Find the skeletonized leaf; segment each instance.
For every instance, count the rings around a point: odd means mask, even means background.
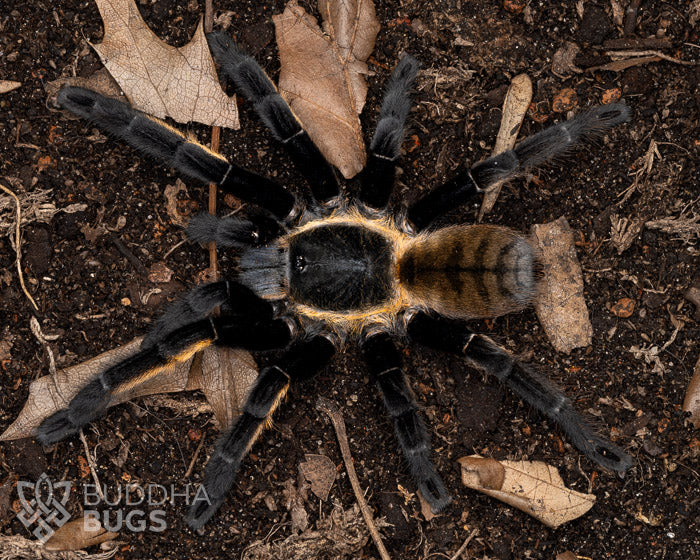
[[[133,0],[96,0],[105,28],[103,41],[92,46],[135,108],[160,118],[169,117],[180,123],[195,121],[208,125],[239,129],[239,123],[235,98],[226,96],[220,86],[201,20],[192,40],[184,46],[178,48],[168,45],[156,36],[143,20]]]
[[[318,25],[317,21],[293,0],[290,0],[282,14],[274,17],[281,64],[279,90],[327,160],[337,167],[346,179],[355,176],[365,165],[366,155],[359,116],[364,105],[367,89],[365,77],[368,71],[366,61],[373,49],[379,26],[371,0],[319,0],[319,10],[323,17],[323,31]]]
[[[92,517],[84,517],[79,519],[75,519],[65,524],[58,528],[45,544],[45,549],[49,551],[68,551],[81,550],[90,546],[97,545],[110,540],[114,540],[118,535],[118,533],[107,531],[101,524],[99,520]]]
[[[558,351],[568,353],[575,348],[590,345],[593,333],[586,304],[583,295],[583,276],[573,243],[573,233],[567,221],[563,216],[556,220],[547,224],[540,224],[532,226],[532,233],[540,252],[540,259],[544,268],[544,276],[539,293],[534,305],[538,318],[554,348]]]
[[[462,481],[465,485],[511,505],[534,517],[549,527],[555,528],[584,514],[593,506],[596,498],[591,494],[583,494],[566,488],[556,468],[540,461],[499,461],[474,455],[458,459],[462,470]]]
[[[129,390],[114,394],[109,404],[110,407],[140,396],[201,389],[212,408],[219,427],[229,426],[238,414],[249,389],[257,376],[257,369],[251,355],[244,350],[209,347],[185,362],[181,362]],[[137,338],[129,343],[74,366],[58,371],[56,376],[46,375],[31,382],[27,401],[15,420],[0,437],[0,441],[17,439],[31,436],[44,418],[65,407],[80,389],[103,370],[138,351],[142,338]]]

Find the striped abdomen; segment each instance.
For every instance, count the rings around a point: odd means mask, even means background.
[[[536,258],[533,248],[525,236],[507,228],[489,225],[472,225],[448,227],[416,238],[399,257],[397,262],[399,282],[413,304],[430,308],[444,315],[457,318],[471,318],[494,317],[521,309],[532,303],[536,292]]]

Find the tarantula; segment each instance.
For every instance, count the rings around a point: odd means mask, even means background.
[[[445,507],[451,499],[431,462],[428,433],[405,375],[395,339],[406,336],[410,341],[463,355],[468,364],[492,375],[561,427],[575,447],[601,466],[624,474],[633,459],[594,431],[556,387],[485,336],[468,330],[465,320],[498,316],[528,307],[537,294],[538,258],[527,236],[510,229],[492,225],[454,225],[440,229],[429,228],[437,217],[466,203],[493,184],[516,176],[562,153],[584,137],[599,134],[629,119],[629,109],[621,103],[598,107],[523,140],[516,148],[459,171],[456,177],[409,205],[406,211],[388,208],[405,122],[410,109],[409,92],[419,67],[411,56],[402,57],[388,82],[357,200],[342,196],[335,173],[265,73],[252,58],[239,51],[225,34],[214,33],[207,40],[224,73],[286,149],[311,188],[302,199],[271,180],[238,167],[159,120],[86,89],[67,87],[59,93],[58,104],[193,178],[213,183],[250,204],[246,217],[195,216],[188,228],[189,239],[236,248],[240,253],[236,278],[198,286],[170,307],[145,338],[138,353],[105,370],[80,390],[67,407],[44,420],[36,433],[42,443],[52,445],[103,414],[111,394],[133,387],[212,343],[258,351],[285,349],[275,363],[261,371],[236,422],[221,435],[205,468],[203,483],[207,498],[193,503],[186,520],[193,529],[203,526],[223,503],[243,460],[291,384],[314,377],[349,337],[359,341],[370,374],[381,392],[407,465],[420,491],[435,512]],[[210,314],[220,305],[221,315]]]

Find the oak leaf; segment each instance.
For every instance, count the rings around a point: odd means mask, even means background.
[[[282,14],[273,17],[280,56],[281,67],[278,87],[280,92],[326,159],[338,168],[346,179],[355,176],[365,165],[366,155],[359,116],[364,105],[367,91],[365,76],[369,71],[366,62],[373,49],[379,26],[372,0],[319,0],[319,10],[323,18],[323,30],[319,26],[317,20],[300,7],[295,0],[290,0]]]
[[[246,350],[217,347],[209,347],[188,360],[177,364],[130,390],[114,394],[108,406],[112,406],[140,396],[201,389],[210,405],[220,428],[228,427],[240,413],[244,401],[250,388],[257,377],[257,367],[251,355]],[[65,407],[80,389],[107,367],[139,351],[141,337],[125,345],[103,353],[89,360],[59,371],[55,376],[47,375],[39,378],[31,383],[27,400],[15,421],[0,436],[0,441],[17,439],[31,436],[44,418]]]
[[[239,124],[235,97],[229,98],[220,87],[217,75],[204,33],[201,19],[192,41],[179,48],[168,45],[156,36],[143,20],[133,0],[96,0],[105,28],[103,41],[98,44],[91,44],[108,70],[119,84],[133,107],[160,118],[169,117],[180,123],[195,121],[208,125],[239,129]]]
[[[534,517],[549,527],[555,528],[584,514],[593,506],[596,498],[591,494],[585,494],[566,488],[556,468],[540,461],[499,461],[474,455],[457,459],[461,467],[463,484],[506,503]]]

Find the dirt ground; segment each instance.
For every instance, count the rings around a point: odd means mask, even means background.
[[[700,505],[699,439],[680,407],[698,356],[699,310],[684,294],[700,284],[698,233],[670,232],[643,226],[654,220],[699,217],[700,67],[662,60],[619,70],[585,70],[611,62],[602,42],[623,37],[609,2],[529,2],[525,12],[504,10],[503,1],[402,1],[377,2],[381,29],[370,65],[369,94],[363,117],[367,137],[375,121],[384,81],[403,50],[422,61],[395,203],[401,205],[447,179],[461,163],[487,158],[496,136],[506,87],[515,74],[529,73],[534,85],[534,109],[523,123],[521,138],[565,116],[552,110],[555,97],[566,88],[575,89],[577,110],[599,104],[617,88],[633,113],[632,121],[562,160],[505,187],[487,221],[523,230],[565,215],[575,232],[594,335],[592,344],[565,355],[553,350],[532,310],[473,324],[553,378],[598,427],[636,459],[624,479],[600,469],[574,449],[559,430],[509,393],[453,357],[419,348],[405,348],[406,367],[432,433],[434,462],[454,500],[444,513],[426,522],[397,447],[390,423],[353,343],[312,383],[296,387],[244,464],[235,489],[200,536],[184,525],[182,504],[168,506],[165,532],[120,533],[115,558],[260,558],[293,535],[285,494],[307,453],[325,453],[338,467],[338,478],[326,503],[311,495],[303,502],[311,529],[327,524],[335,506],[350,514],[355,501],[329,420],[315,409],[316,395],[325,395],[341,405],[360,482],[377,517],[388,522],[381,530],[392,558],[451,558],[474,529],[478,531],[461,557],[491,559],[553,559],[567,550],[584,559],[689,559],[698,556]],[[59,208],[82,202],[86,209],[23,227],[23,265],[27,286],[40,308],[40,322],[59,367],[75,364],[144,334],[164,303],[196,282],[208,265],[206,250],[183,241],[183,231],[168,218],[163,192],[178,176],[80,121],[47,106],[47,83],[74,72],[86,77],[102,66],[85,40],[99,41],[103,31],[94,2],[0,1],[0,78],[23,82],[19,89],[0,96],[0,180],[19,194],[48,188],[47,201]],[[85,430],[88,446],[96,455],[98,477],[110,487],[122,482],[173,484],[197,483],[217,434],[208,415],[188,415],[146,400],[117,407]],[[462,486],[456,459],[474,453],[501,458],[542,460],[557,467],[569,487],[598,496],[588,515],[552,530],[517,510]],[[30,307],[20,288],[7,228],[0,238],[0,335],[0,432],[19,414],[33,380],[48,373],[48,355],[30,330]],[[0,531],[6,535],[30,536],[12,512],[17,496],[12,484],[46,473],[54,480],[90,481],[81,440],[70,438],[48,450],[32,439],[0,443]],[[221,151],[239,163],[293,187],[302,181],[283,152],[243,103],[241,132],[224,131]],[[668,37],[668,44],[657,50],[676,60],[698,60],[698,26],[691,26],[691,2],[642,1],[632,38]],[[279,69],[271,16],[283,10],[280,2],[214,2],[218,11],[233,10],[230,30],[273,77]],[[195,1],[139,1],[143,17],[159,36],[178,46],[187,42],[204,7]],[[380,558],[361,521],[355,520],[344,554],[315,552],[317,557]],[[552,72],[552,56],[569,40],[581,48],[574,64],[585,71],[562,77]],[[207,209],[207,188],[190,182],[182,206],[194,212]],[[145,272],[161,262],[175,272],[168,283],[152,283]],[[445,222],[474,222],[478,207],[474,205],[452,213]],[[201,435],[206,439],[189,478],[184,477]],[[625,297],[634,308],[629,317],[612,307]],[[613,224],[630,234],[628,247],[610,232]],[[174,395],[179,402],[204,401],[200,393]],[[220,250],[219,267],[229,270],[235,260]],[[77,492],[67,506],[75,517],[82,509]],[[210,131],[194,125],[188,129],[206,142]],[[231,211],[221,195],[220,211]]]

